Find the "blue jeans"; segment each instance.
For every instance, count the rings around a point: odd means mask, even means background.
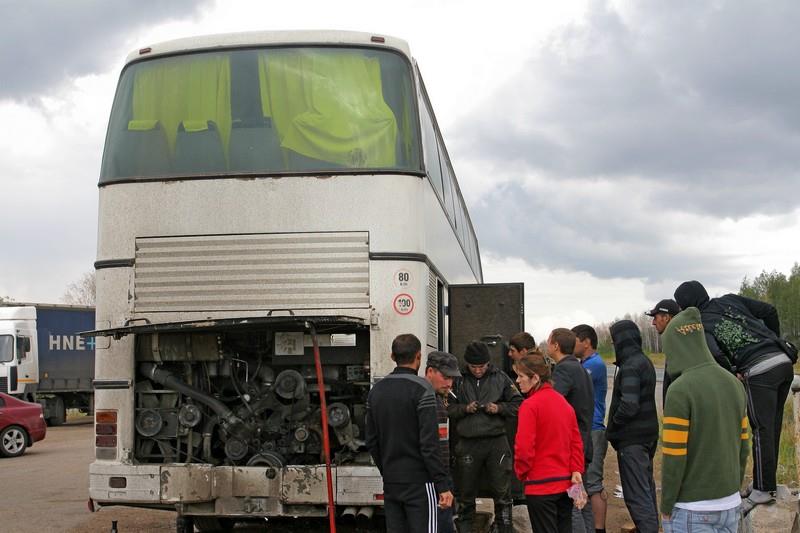
[[[694,511],[678,508],[674,508],[670,519],[662,521],[664,533],[736,533],[738,529],[740,510],[740,505],[734,508],[722,511]]]

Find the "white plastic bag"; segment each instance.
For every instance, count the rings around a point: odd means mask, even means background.
[[[582,483],[573,483],[567,491],[568,496],[572,499],[576,508],[580,510],[586,505],[588,498],[587,494]]]

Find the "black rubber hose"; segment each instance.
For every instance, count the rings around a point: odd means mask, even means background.
[[[251,432],[245,425],[242,420],[238,417],[222,402],[188,385],[176,377],[168,370],[160,369],[155,363],[143,363],[140,367],[140,373],[149,379],[171,390],[178,392],[207,406],[217,414],[226,431],[245,441],[249,440]]]

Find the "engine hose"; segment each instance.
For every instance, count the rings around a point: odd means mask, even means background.
[[[218,417],[214,416],[207,419],[206,423],[204,424],[202,432],[203,444],[203,458],[206,463],[214,463],[214,461],[211,452],[211,439],[214,428],[218,423]]]
[[[160,369],[155,363],[142,363],[140,367],[140,374],[170,390],[178,392],[207,406],[216,413],[226,430],[242,440],[249,440],[251,432],[239,417],[222,402],[186,384],[176,377],[168,370]]]

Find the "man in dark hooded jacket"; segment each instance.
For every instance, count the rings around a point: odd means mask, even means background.
[[[743,381],[747,395],[747,410],[753,435],[753,489],[743,503],[743,510],[746,514],[755,505],[774,501],[779,444],[782,427],[782,415],[793,377],[792,363],[797,359],[797,351],[780,338],[780,326],[777,310],[771,304],[733,294],[711,299],[703,285],[697,281],[686,281],[675,290],[675,301],[684,309],[695,307],[700,310],[708,347],[719,364],[735,374]]]
[[[638,531],[642,533],[658,533],[658,515],[653,468],[653,459],[656,450],[659,430],[655,399],[656,375],[652,362],[643,354],[641,334],[635,323],[629,320],[621,320],[612,325],[610,331],[616,356],[615,364],[618,368],[615,377],[606,433],[608,442],[617,450],[620,477],[625,503]]]

